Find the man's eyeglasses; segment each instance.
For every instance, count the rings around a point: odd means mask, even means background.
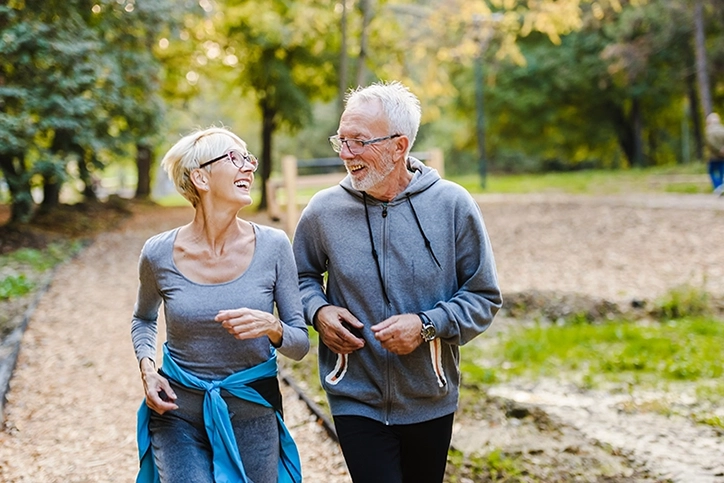
[[[209,161],[200,164],[198,168],[202,168],[220,160],[227,158],[236,168],[242,169],[247,163],[251,168],[252,172],[256,171],[258,167],[258,159],[250,153],[241,153],[239,150],[233,149]]]
[[[358,155],[362,153],[367,145],[378,143],[387,140],[396,138],[402,136],[401,134],[396,134],[378,138],[369,140],[351,139],[340,138],[337,134],[329,137],[329,141],[333,149],[337,153],[341,153],[343,145],[346,145],[351,154]]]

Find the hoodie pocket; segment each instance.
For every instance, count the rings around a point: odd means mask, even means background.
[[[329,395],[348,398],[360,401],[372,406],[383,404],[383,393],[384,381],[379,371],[373,367],[367,367],[357,353],[353,353],[346,355],[337,354],[327,351],[320,366],[322,383],[324,389]]]
[[[397,394],[397,398],[432,398],[446,396],[450,391],[450,377],[457,378],[457,372],[450,351],[450,347],[438,338],[429,343],[424,343],[410,355],[399,358],[399,369],[395,371],[393,390]],[[450,373],[451,369],[454,373]]]

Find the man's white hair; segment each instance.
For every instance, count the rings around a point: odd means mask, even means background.
[[[410,141],[408,148],[408,155],[415,141],[421,120],[421,108],[419,100],[406,86],[396,80],[391,82],[380,82],[352,90],[347,94],[345,103],[346,109],[363,103],[377,100],[381,102],[382,108],[388,120],[389,135],[398,134],[405,135]]]

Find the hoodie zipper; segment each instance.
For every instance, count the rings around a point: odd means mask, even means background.
[[[386,393],[385,416],[385,424],[390,425],[389,419],[391,412],[392,400],[391,377],[392,373],[391,364],[391,359],[392,355],[389,351],[385,351],[386,375]],[[382,254],[380,266],[381,270],[381,274],[385,273],[386,252],[388,223],[387,225],[388,206],[388,202],[382,202],[382,229],[381,252]],[[389,317],[390,306],[388,301],[385,307],[385,317]],[[384,275],[381,275],[382,276],[384,280]]]

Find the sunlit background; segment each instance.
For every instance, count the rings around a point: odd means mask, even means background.
[[[724,6],[717,2],[682,0],[363,0],[332,3],[327,0],[266,1],[216,0],[65,0],[11,0],[0,8],[0,197],[12,206],[14,219],[28,219],[33,203],[56,204],[62,195],[69,201],[115,192],[141,198],[169,193],[157,168],[159,158],[173,142],[193,129],[223,124],[242,136],[262,162],[257,178],[279,177],[281,157],[289,153],[301,160],[334,156],[325,139],[335,132],[345,91],[378,80],[399,80],[410,86],[423,102],[423,123],[415,150],[440,149],[444,153],[445,174],[476,190],[493,189],[505,174],[681,167],[682,173],[704,173],[703,117],[724,102]],[[705,177],[689,189],[707,190]]]

